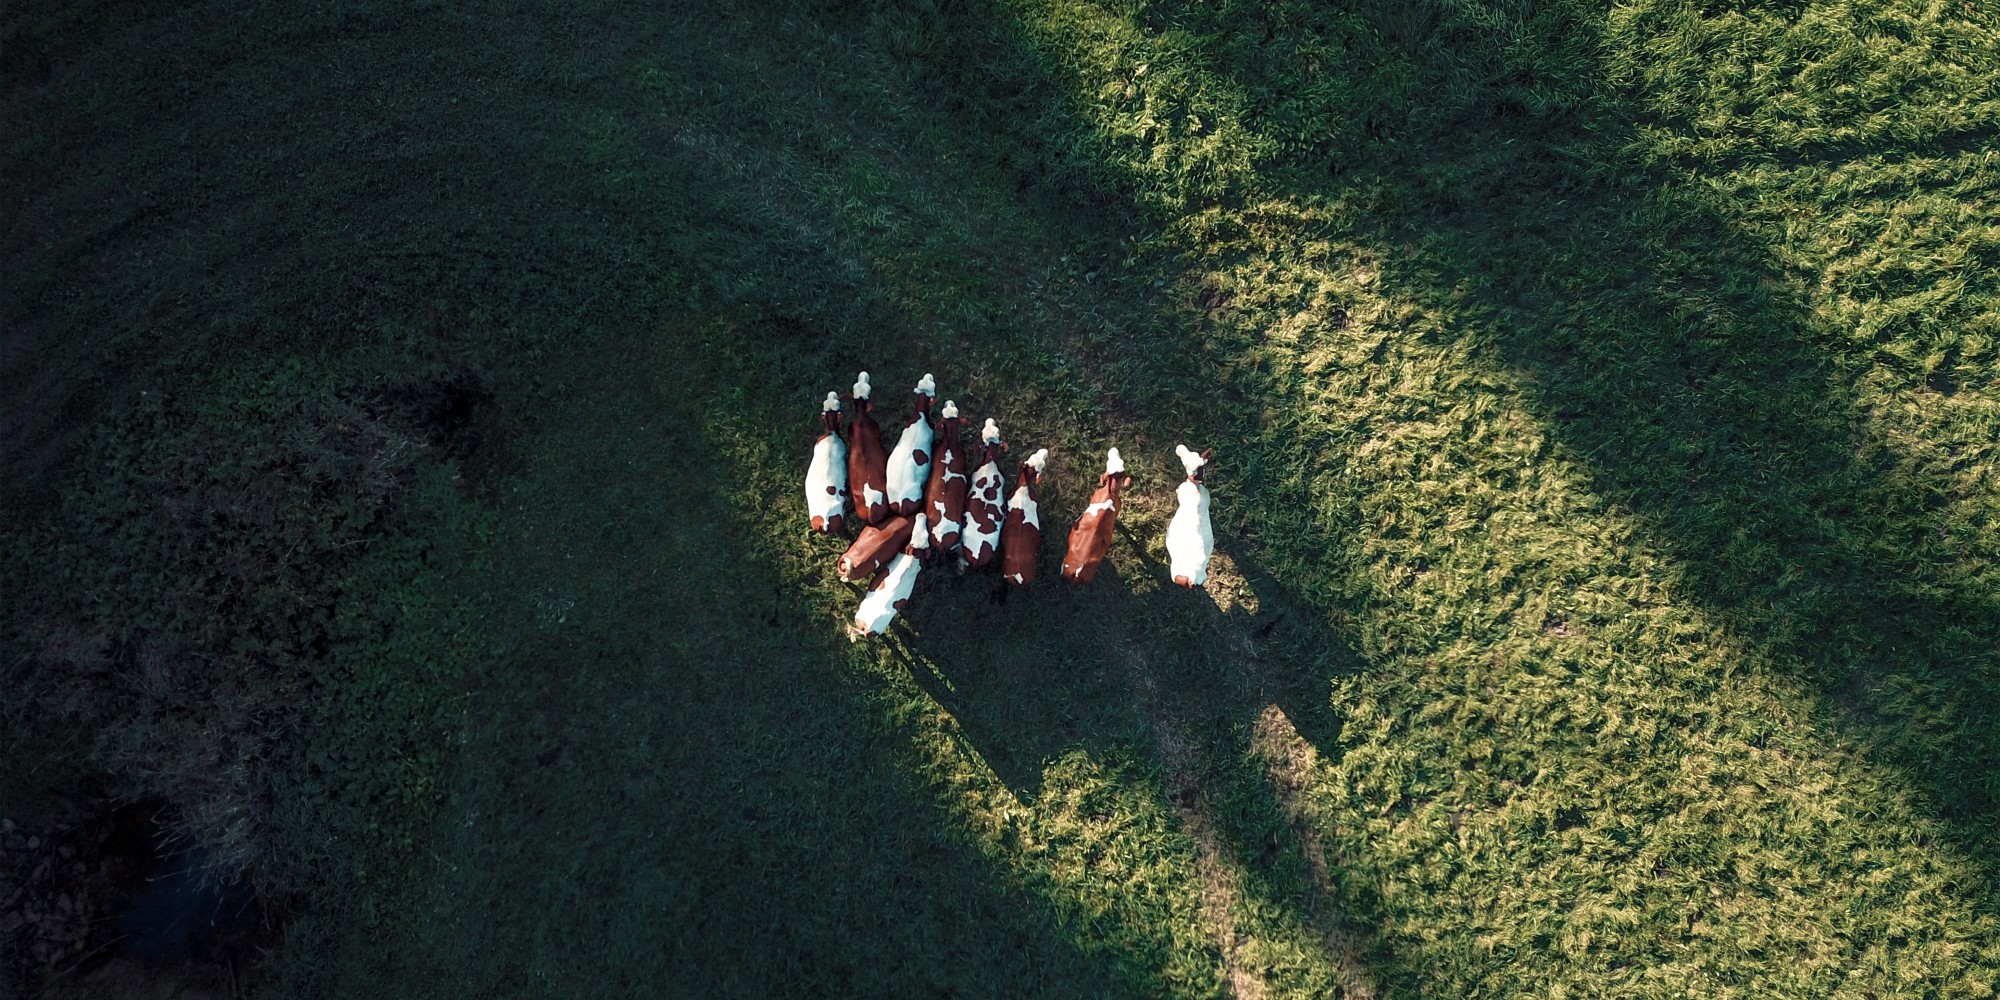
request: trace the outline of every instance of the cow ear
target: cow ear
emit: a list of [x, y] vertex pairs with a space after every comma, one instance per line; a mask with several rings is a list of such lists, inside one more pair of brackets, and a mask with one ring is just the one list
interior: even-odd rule
[[1119, 475], [1121, 488], [1129, 487], [1133, 480], [1131, 474], [1122, 471]]
[[1202, 451], [1199, 456], [1205, 465], [1212, 457], [1214, 448], [1210, 447]]

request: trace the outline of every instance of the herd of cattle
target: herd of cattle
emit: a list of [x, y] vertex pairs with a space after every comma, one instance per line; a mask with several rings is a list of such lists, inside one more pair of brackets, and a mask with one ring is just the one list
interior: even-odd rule
[[[947, 399], [934, 428], [930, 409], [936, 394], [933, 376], [926, 373], [913, 390], [915, 412], [892, 450], [884, 451], [881, 429], [871, 414], [869, 373], [861, 372], [852, 392], [854, 411], [845, 440], [841, 433], [842, 396], [829, 391], [821, 408], [824, 431], [814, 447], [804, 486], [812, 530], [831, 535], [843, 532], [850, 507], [863, 528], [838, 563], [839, 577], [847, 582], [871, 581], [848, 632], [852, 640], [883, 633], [909, 598], [923, 562], [957, 555], [961, 567], [983, 568], [998, 559], [1002, 577], [1015, 586], [1033, 582], [1042, 538], [1037, 487], [1049, 456], [1045, 447], [1020, 463], [1016, 490], [1006, 500], [999, 456], [1008, 449], [993, 418], [984, 421], [977, 470], [968, 478], [958, 407]], [[1167, 543], [1173, 580], [1184, 587], [1204, 587], [1213, 546], [1208, 490], [1201, 474], [1212, 452], [1175, 447], [1188, 476], [1177, 489], [1178, 509], [1169, 525]], [[1085, 511], [1071, 531], [1060, 573], [1073, 583], [1093, 580], [1112, 540], [1123, 489], [1132, 481], [1115, 446]]]

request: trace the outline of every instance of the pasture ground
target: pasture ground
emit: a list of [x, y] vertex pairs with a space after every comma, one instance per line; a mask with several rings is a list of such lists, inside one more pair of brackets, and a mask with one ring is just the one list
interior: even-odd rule
[[[2000, 384], [1996, 123], [2000, 118], [2000, 20], [1959, 0], [1357, 0], [1353, 3], [494, 3], [27, 2], [0, 14], [0, 445], [0, 662], [8, 672], [0, 808], [23, 824], [87, 798], [161, 803], [222, 871], [251, 872], [276, 930], [243, 982], [270, 996], [1066, 996], [1983, 997], [1999, 980]], [[839, 629], [856, 596], [830, 573], [840, 543], [806, 535], [797, 491], [821, 396], [868, 368], [889, 427], [919, 373], [1024, 449], [1051, 447], [1044, 584], [1006, 593], [989, 576], [930, 570], [892, 640], [849, 646]], [[1217, 582], [1202, 595], [1163, 582], [1177, 442], [1216, 447]], [[1112, 443], [1137, 477], [1108, 577], [1079, 592], [1053, 581], [1059, 542]], [[8, 971], [8, 986], [90, 996], [81, 954]]]

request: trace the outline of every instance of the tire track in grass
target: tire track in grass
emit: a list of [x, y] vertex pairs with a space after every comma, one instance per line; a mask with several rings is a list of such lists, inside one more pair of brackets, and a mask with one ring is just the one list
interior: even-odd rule
[[[1161, 768], [1168, 800], [1197, 849], [1195, 867], [1201, 890], [1202, 915], [1222, 957], [1224, 980], [1234, 997], [1334, 995], [1364, 1000], [1380, 995], [1347, 928], [1317, 831], [1290, 799], [1310, 779], [1311, 749], [1267, 691], [1284, 683], [1267, 665], [1253, 632], [1258, 609], [1255, 594], [1227, 552], [1214, 555], [1208, 587], [1196, 592], [1165, 585], [1166, 571], [1158, 559], [1174, 501], [1154, 492], [1131, 495], [1121, 516], [1121, 542], [1113, 555], [1137, 580], [1097, 623], [1100, 644], [1121, 650], [1118, 661], [1137, 713], [1146, 721], [1154, 757]], [[1233, 831], [1211, 802], [1217, 795], [1241, 794], [1231, 784], [1254, 784], [1253, 795], [1267, 790], [1312, 879], [1294, 912], [1274, 924], [1258, 917], [1259, 891], [1249, 881], [1241, 850], [1245, 831]], [[1204, 741], [1196, 730], [1206, 691], [1174, 690], [1174, 682], [1159, 666], [1172, 643], [1192, 639], [1181, 630], [1193, 628], [1207, 634], [1201, 666], [1223, 685], [1227, 716], [1251, 725], [1248, 744], [1217, 747]], [[1136, 444], [1128, 461], [1147, 482], [1172, 482], [1175, 475], [1152, 459], [1168, 451], [1142, 424], [1117, 422], [1109, 436]], [[1312, 985], [1302, 989], [1297, 970], [1277, 966], [1284, 951], [1315, 956]], [[1275, 756], [1264, 743], [1284, 738], [1305, 748], [1305, 755]], [[1171, 610], [1180, 597], [1203, 611], [1176, 623]]]
[[[1316, 893], [1315, 902], [1337, 910], [1341, 892], [1335, 883], [1321, 826], [1328, 820], [1311, 805], [1309, 791], [1314, 785], [1332, 780], [1319, 766], [1318, 754], [1277, 704], [1267, 704], [1258, 717], [1251, 753], [1262, 763], [1290, 832], [1297, 838]], [[1317, 909], [1311, 915], [1321, 926], [1327, 951], [1338, 960], [1341, 984], [1352, 997], [1373, 998], [1380, 994], [1358, 956], [1358, 947], [1335, 916], [1322, 915]]]
[[[1219, 825], [1202, 804], [1199, 752], [1185, 727], [1159, 702], [1156, 677], [1138, 647], [1128, 646], [1122, 660], [1139, 706], [1153, 728], [1155, 752], [1164, 769], [1169, 797], [1184, 829], [1197, 843], [1196, 872], [1201, 884], [1202, 916], [1215, 936], [1231, 995], [1246, 1000], [1260, 1000], [1272, 991], [1266, 975], [1243, 947], [1251, 931], [1234, 916], [1245, 904], [1242, 866], [1230, 862]], [[1298, 791], [1312, 780], [1313, 752], [1276, 704], [1267, 704], [1260, 712], [1250, 755], [1261, 762], [1291, 834], [1296, 837], [1312, 879], [1316, 905], [1304, 915], [1303, 924], [1316, 927], [1342, 996], [1369, 1000], [1377, 995], [1339, 918], [1336, 897], [1321, 839], [1296, 800]]]
[[1200, 884], [1201, 915], [1215, 939], [1222, 959], [1224, 979], [1232, 996], [1244, 1000], [1263, 1000], [1269, 991], [1262, 974], [1246, 965], [1239, 942], [1241, 933], [1231, 913], [1241, 905], [1241, 880], [1227, 867], [1215, 825], [1197, 804], [1202, 784], [1190, 758], [1194, 752], [1189, 737], [1158, 701], [1157, 680], [1148, 666], [1146, 654], [1136, 645], [1124, 645], [1120, 659], [1138, 709], [1150, 724], [1155, 754], [1163, 769], [1167, 793], [1183, 828], [1196, 843], [1195, 872]]

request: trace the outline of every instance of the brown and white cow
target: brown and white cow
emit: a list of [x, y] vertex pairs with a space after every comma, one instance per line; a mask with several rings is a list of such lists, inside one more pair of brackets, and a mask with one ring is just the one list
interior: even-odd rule
[[910, 518], [892, 517], [882, 524], [865, 526], [850, 547], [840, 558], [837, 568], [839, 578], [846, 582], [860, 582], [869, 578], [907, 544], [913, 529], [913, 522]]
[[1203, 471], [1212, 456], [1213, 448], [1197, 453], [1179, 444], [1175, 451], [1187, 473], [1187, 478], [1177, 488], [1177, 510], [1168, 527], [1167, 544], [1173, 582], [1185, 587], [1195, 588], [1204, 587], [1208, 576], [1208, 565], [1215, 547], [1210, 516], [1210, 493], [1203, 480]]
[[931, 374], [926, 373], [913, 390], [915, 411], [911, 421], [901, 434], [887, 461], [887, 495], [891, 513], [903, 516], [915, 515], [922, 507], [932, 457], [934, 432], [929, 420], [929, 408], [935, 396], [935, 383]]
[[859, 605], [848, 631], [850, 641], [884, 633], [910, 597], [927, 551], [929, 533], [924, 513], [919, 513], [914, 516], [912, 531], [905, 546], [874, 579]]
[[1086, 583], [1093, 580], [1112, 542], [1122, 489], [1130, 484], [1132, 478], [1124, 470], [1124, 463], [1116, 447], [1109, 449], [1104, 474], [1085, 511], [1070, 533], [1061, 573], [1064, 577], [1076, 583]]
[[953, 401], [947, 400], [940, 412], [941, 421], [923, 510], [928, 518], [931, 544], [929, 551], [931, 559], [949, 555], [959, 547], [965, 516], [970, 480], [966, 473], [965, 455], [960, 443], [960, 421], [958, 409]]
[[1020, 465], [1017, 487], [1009, 503], [1001, 537], [1001, 572], [1004, 579], [1016, 585], [1026, 585], [1034, 581], [1042, 539], [1037, 491], [1039, 480], [1048, 460], [1048, 449], [1039, 450]]
[[967, 522], [961, 542], [961, 557], [963, 565], [976, 568], [988, 565], [996, 556], [1006, 509], [1003, 493], [1004, 483], [998, 462], [999, 456], [1007, 447], [1001, 439], [996, 421], [990, 418], [985, 422], [982, 432], [983, 462], [973, 476], [967, 503]]
[[872, 389], [867, 372], [862, 371], [854, 387], [855, 414], [850, 425], [848, 448], [848, 486], [856, 515], [865, 525], [879, 525], [890, 513], [887, 494], [887, 455], [882, 446], [880, 428], [870, 413], [870, 396]]
[[814, 446], [805, 483], [806, 502], [812, 531], [835, 534], [842, 531], [847, 501], [847, 446], [839, 434], [841, 403], [837, 392], [829, 392], [823, 402], [821, 415], [824, 431]]

